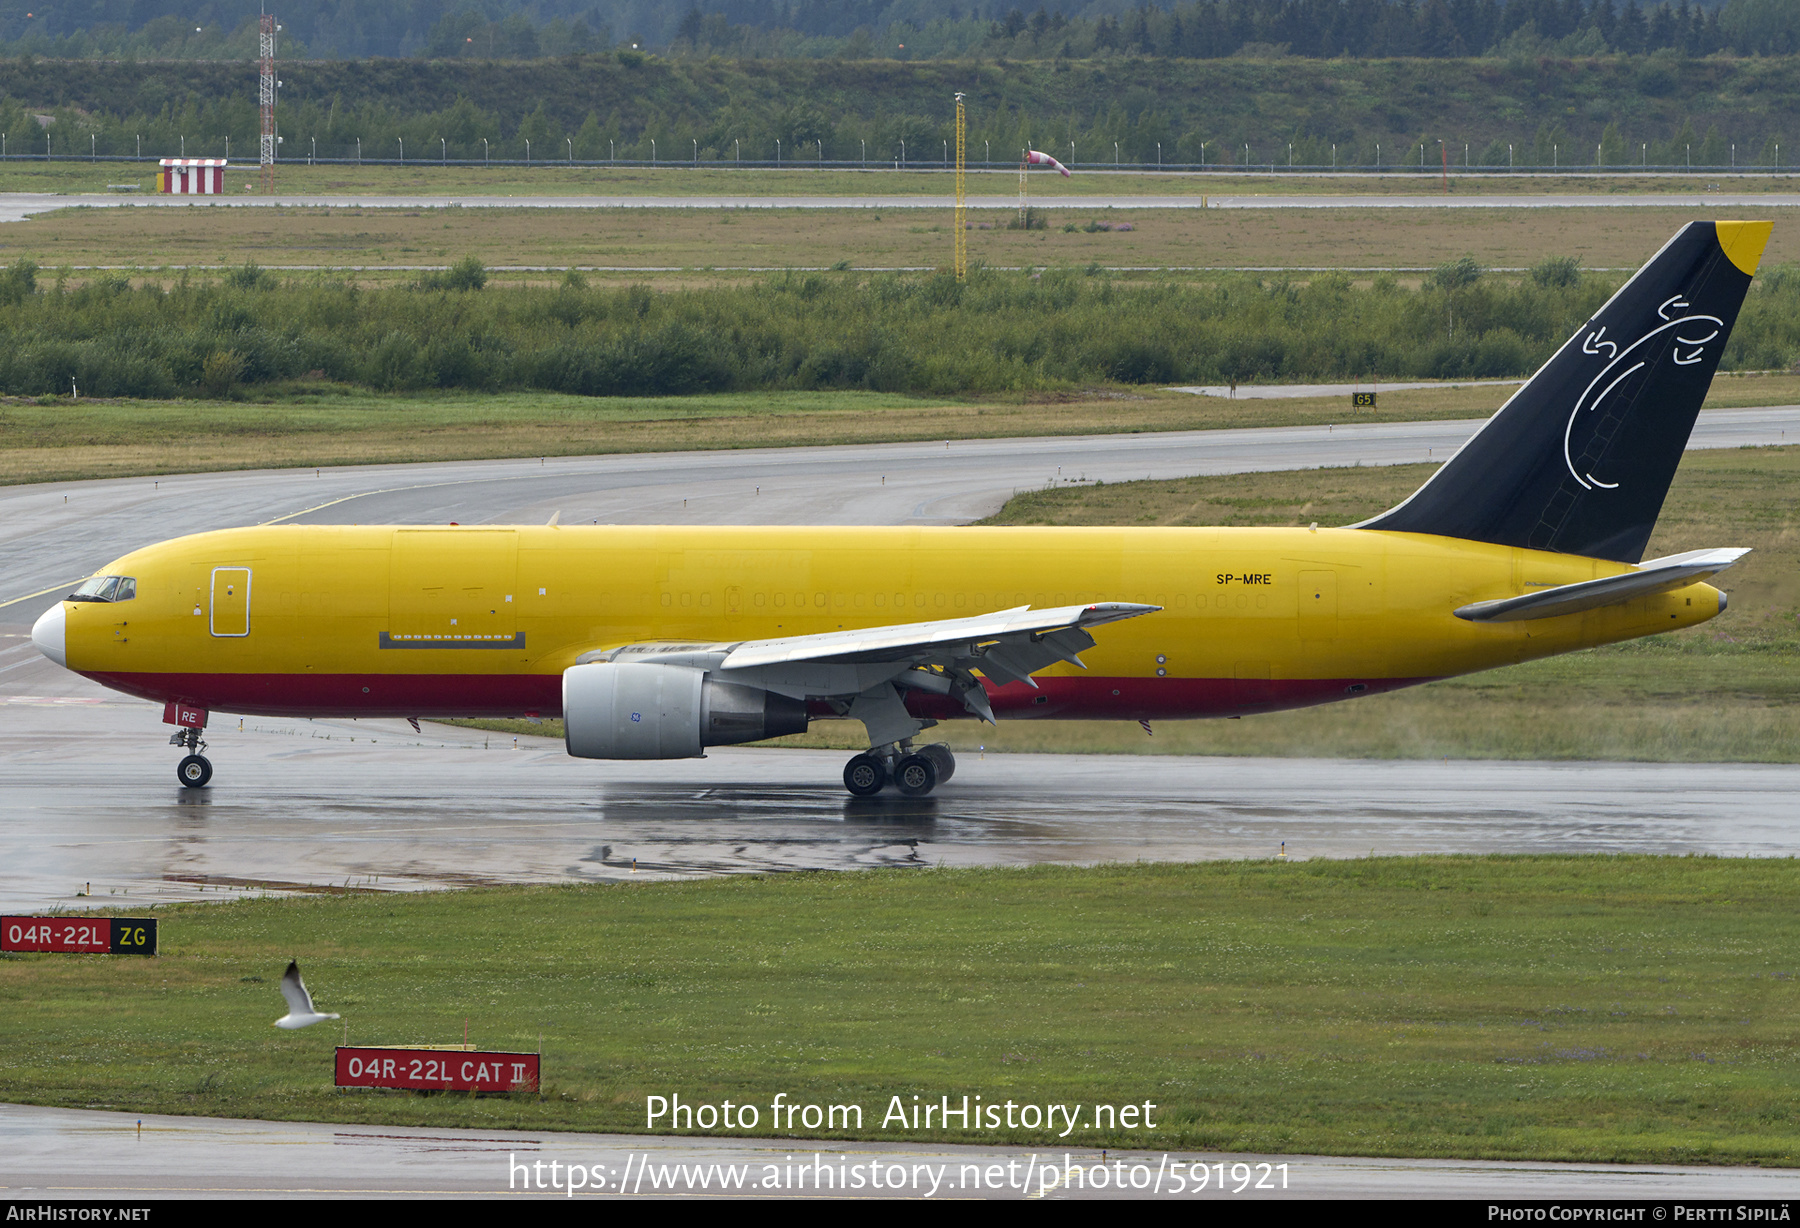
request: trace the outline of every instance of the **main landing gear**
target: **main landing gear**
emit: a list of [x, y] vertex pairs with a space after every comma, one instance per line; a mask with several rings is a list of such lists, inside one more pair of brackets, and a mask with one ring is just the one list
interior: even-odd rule
[[181, 784], [190, 788], [201, 788], [211, 780], [213, 769], [210, 761], [199, 752], [205, 749], [206, 744], [201, 740], [199, 728], [184, 728], [170, 737], [170, 744], [185, 747], [189, 752], [178, 764], [176, 775]]
[[948, 781], [955, 773], [955, 759], [946, 744], [933, 744], [915, 749], [908, 740], [872, 749], [856, 756], [847, 763], [843, 775], [845, 786], [851, 794], [861, 797], [875, 796], [890, 782], [906, 797], [920, 797], [930, 794], [937, 785]]

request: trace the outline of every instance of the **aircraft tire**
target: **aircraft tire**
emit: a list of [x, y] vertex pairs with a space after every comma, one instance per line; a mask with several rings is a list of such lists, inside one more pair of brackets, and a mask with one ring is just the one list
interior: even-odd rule
[[177, 777], [181, 784], [190, 788], [204, 787], [210, 780], [213, 773], [213, 768], [209, 760], [199, 754], [190, 754], [181, 760], [177, 768]]
[[921, 797], [929, 794], [937, 784], [938, 772], [932, 758], [924, 754], [916, 753], [907, 756], [899, 761], [894, 770], [894, 781], [901, 794], [912, 797]]
[[880, 792], [888, 782], [888, 775], [885, 764], [873, 755], [863, 754], [853, 757], [846, 765], [843, 776], [845, 786], [852, 795], [861, 797], [874, 795]]
[[955, 774], [956, 762], [953, 754], [947, 744], [938, 743], [929, 745], [921, 749], [920, 753], [932, 759], [937, 772], [937, 784], [948, 783]]

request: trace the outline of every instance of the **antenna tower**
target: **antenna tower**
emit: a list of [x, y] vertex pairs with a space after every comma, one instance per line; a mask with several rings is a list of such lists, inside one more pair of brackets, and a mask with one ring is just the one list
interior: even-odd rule
[[965, 146], [966, 124], [964, 94], [958, 91], [955, 96], [956, 105], [955, 126], [956, 159], [955, 166], [955, 278], [960, 283], [966, 281], [967, 271], [965, 164]]
[[276, 26], [274, 16], [265, 12], [260, 19], [259, 51], [260, 55], [260, 184], [263, 194], [272, 194], [274, 190], [274, 167], [276, 146], [275, 117], [276, 80], [274, 73], [275, 40]]

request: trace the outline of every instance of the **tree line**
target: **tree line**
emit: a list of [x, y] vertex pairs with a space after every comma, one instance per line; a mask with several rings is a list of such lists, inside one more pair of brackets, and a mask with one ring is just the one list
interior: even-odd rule
[[[277, 115], [281, 159], [582, 162], [751, 163], [942, 166], [950, 148], [954, 92], [968, 97], [968, 159], [976, 165], [1015, 166], [1021, 146], [1048, 150], [1077, 168], [1115, 164], [1233, 167], [1488, 167], [1792, 167], [1800, 124], [1800, 79], [1790, 58], [1543, 57], [1496, 60], [1212, 59], [1105, 58], [1082, 61], [742, 61], [659, 58], [629, 50], [537, 62], [528, 73], [502, 71], [482, 60], [285, 63]], [[216, 156], [251, 153], [259, 129], [252, 64], [140, 65], [0, 60], [0, 149], [6, 157]]]
[[[1191, 58], [1256, 55], [1450, 58], [1473, 55], [1648, 53], [1775, 55], [1800, 53], [1800, 7], [1787, 0], [1727, 0], [1723, 5], [1681, 0], [1191, 0], [1126, 7], [1103, 0], [1075, 0], [1033, 8], [1010, 0], [531, 0], [293, 0], [280, 6], [283, 54], [289, 59], [381, 57], [519, 59], [594, 53], [618, 45], [678, 54], [761, 58], [822, 57], [909, 60], [984, 56], [1084, 58], [1111, 53]], [[255, 13], [246, 5], [203, 0], [198, 5], [165, 0], [71, 0], [51, 6], [0, 0], [0, 56], [36, 55], [59, 59], [234, 59], [255, 54]]]

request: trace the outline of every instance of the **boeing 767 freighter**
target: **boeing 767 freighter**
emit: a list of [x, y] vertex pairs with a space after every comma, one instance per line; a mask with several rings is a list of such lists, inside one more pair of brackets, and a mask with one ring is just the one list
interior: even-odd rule
[[205, 786], [213, 775], [200, 738], [210, 711], [307, 717], [563, 716], [569, 754], [596, 759], [677, 758], [805, 730], [813, 718], [846, 716], [865, 725], [869, 744], [843, 771], [850, 792], [925, 795], [955, 771], [947, 746], [922, 744], [921, 733], [941, 719], [1173, 719], [1236, 716], [1347, 699], [1705, 622], [1725, 608], [1725, 595], [1705, 582], [1746, 552], [1715, 548], [1641, 562], [1667, 491], [1772, 227], [1767, 221], [1687, 224], [1407, 501], [1351, 528], [1009, 528], [264, 526], [185, 536], [125, 555], [42, 616], [32, 638], [55, 662], [118, 690], [164, 703], [184, 786]]

